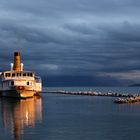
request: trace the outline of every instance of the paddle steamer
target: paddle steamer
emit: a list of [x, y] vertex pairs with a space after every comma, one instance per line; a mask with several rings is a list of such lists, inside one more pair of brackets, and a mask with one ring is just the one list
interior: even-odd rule
[[20, 63], [20, 52], [15, 52], [14, 55], [14, 63], [11, 63], [11, 70], [2, 72], [0, 74], [0, 80], [1, 78], [0, 85], [0, 92], [1, 96], [12, 97], [24, 98], [33, 97], [33, 96], [38, 94], [41, 93], [42, 89], [42, 85], [41, 78], [35, 75], [35, 72], [31, 71], [25, 71], [23, 68], [23, 63]]

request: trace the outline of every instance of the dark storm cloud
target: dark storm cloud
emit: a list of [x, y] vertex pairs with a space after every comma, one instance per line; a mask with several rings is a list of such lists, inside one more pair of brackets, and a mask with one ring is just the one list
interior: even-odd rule
[[105, 80], [110, 83], [122, 84], [124, 83], [137, 82], [136, 74], [138, 76], [140, 67], [139, 63], [140, 57], [139, 53], [140, 51], [140, 28], [139, 11], [140, 2], [137, 0], [104, 0], [100, 1], [94, 0], [70, 0], [72, 1], [64, 0], [32, 0], [28, 1], [26, 0], [22, 1], [14, 0], [0, 0], [0, 42], [1, 50], [0, 54], [1, 58], [1, 70], [8, 68], [6, 65], [5, 61], [10, 63], [12, 58], [12, 53], [20, 48], [22, 56], [22, 61], [26, 64], [25, 68], [34, 70], [41, 74], [54, 77], [63, 76], [69, 77], [70, 76], [84, 76], [85, 79], [92, 77], [98, 84]]

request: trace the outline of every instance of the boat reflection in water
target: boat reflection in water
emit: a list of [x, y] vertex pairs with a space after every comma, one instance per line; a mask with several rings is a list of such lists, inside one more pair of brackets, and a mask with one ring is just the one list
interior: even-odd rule
[[25, 127], [34, 127], [36, 122], [42, 122], [42, 100], [40, 96], [33, 96], [35, 97], [24, 99], [20, 99], [2, 98], [1, 101], [1, 113], [3, 122], [5, 129], [9, 131], [10, 133], [10, 135], [14, 136], [15, 139], [18, 140], [20, 139], [21, 135], [24, 135], [24, 131]]

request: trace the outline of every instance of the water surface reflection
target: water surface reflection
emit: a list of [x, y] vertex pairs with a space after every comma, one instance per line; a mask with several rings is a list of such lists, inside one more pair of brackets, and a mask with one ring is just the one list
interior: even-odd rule
[[17, 140], [19, 140], [24, 133], [24, 129], [27, 127], [34, 127], [36, 122], [37, 121], [41, 122], [42, 120], [42, 100], [40, 96], [34, 96], [36, 97], [25, 99], [20, 99], [2, 98], [1, 101], [1, 116], [4, 127], [7, 130], [5, 131], [9, 130], [8, 131], [12, 137], [13, 137]]

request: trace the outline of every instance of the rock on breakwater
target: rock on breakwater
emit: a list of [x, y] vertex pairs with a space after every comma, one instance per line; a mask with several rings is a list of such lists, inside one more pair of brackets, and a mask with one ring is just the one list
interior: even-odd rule
[[126, 103], [124, 104], [128, 103], [126, 104], [131, 103], [136, 103], [140, 102], [140, 96], [133, 96], [135, 97], [131, 97], [127, 98], [129, 97], [125, 98], [119, 98], [114, 101], [114, 103], [122, 104]]

